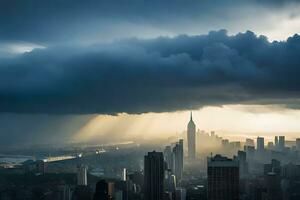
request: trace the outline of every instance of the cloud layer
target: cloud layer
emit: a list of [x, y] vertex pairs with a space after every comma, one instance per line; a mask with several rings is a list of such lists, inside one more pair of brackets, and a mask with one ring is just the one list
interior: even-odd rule
[[210, 105], [219, 105], [240, 103], [275, 104], [281, 104], [296, 108], [300, 97], [299, 91], [300, 83], [299, 77], [300, 71], [300, 35], [295, 35], [282, 42], [270, 42], [263, 36], [258, 36], [250, 31], [231, 36], [227, 34], [225, 30], [221, 30], [204, 35], [193, 36], [183, 35], [172, 38], [162, 37], [147, 40], [135, 39], [121, 40], [110, 43], [87, 46], [69, 45], [53, 46], [42, 49], [36, 49], [31, 52], [11, 57], [1, 58], [0, 67], [0, 112], [31, 113], [77, 114], [102, 113], [112, 114], [124, 112], [129, 113], [158, 112], [190, 109]]
[[205, 33], [211, 30], [224, 28], [234, 33], [250, 29], [264, 34], [268, 33], [277, 35], [276, 31], [280, 30], [289, 32], [289, 30], [282, 30], [282, 21], [288, 21], [294, 23], [286, 29], [294, 29], [299, 30], [295, 23], [299, 18], [299, 1], [295, 0], [255, 0], [251, 1], [245, 0], [203, 0], [199, 1], [195, 0], [166, 0], [162, 1], [158, 0], [147, 1], [135, 0], [87, 0], [83, 1], [79, 0], [29, 0], [25, 1], [13, 0], [2, 0], [0, 3], [0, 40], [11, 41], [22, 41], [41, 44], [54, 44], [69, 42], [92, 43], [95, 41], [110, 41], [116, 38], [121, 38], [135, 36], [146, 38], [163, 35], [192, 34]]

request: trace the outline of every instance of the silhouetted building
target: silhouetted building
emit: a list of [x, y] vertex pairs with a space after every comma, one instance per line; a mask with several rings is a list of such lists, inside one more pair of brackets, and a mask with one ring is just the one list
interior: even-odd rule
[[176, 182], [178, 183], [180, 182], [182, 178], [183, 168], [183, 141], [182, 139], [177, 143], [173, 149], [174, 166], [174, 173], [176, 177]]
[[244, 146], [244, 150], [246, 153], [248, 158], [253, 159], [254, 157], [255, 151], [255, 147], [253, 146]]
[[164, 163], [163, 154], [162, 152], [158, 152], [152, 151], [154, 152], [149, 152], [147, 153], [149, 154], [144, 157], [144, 183], [145, 199], [148, 200], [163, 200], [164, 192]]
[[275, 136], [274, 143], [275, 141], [275, 149], [278, 149], [278, 136]]
[[93, 200], [109, 200], [109, 197], [108, 184], [105, 180], [101, 180], [97, 182], [95, 191]]
[[254, 144], [254, 140], [249, 138], [247, 138], [245, 144], [245, 146], [256, 146]]
[[279, 136], [278, 147], [279, 151], [284, 151], [285, 149], [285, 136]]
[[282, 200], [282, 194], [281, 189], [280, 178], [276, 173], [270, 172], [266, 175], [266, 190], [267, 188], [266, 195], [266, 200]]
[[262, 137], [258, 137], [257, 140], [257, 151], [260, 152], [264, 152], [264, 138]]
[[297, 138], [296, 141], [296, 149], [299, 153], [300, 151], [300, 138]]
[[273, 142], [268, 142], [267, 147], [267, 149], [272, 150], [274, 149], [274, 145]]
[[77, 168], [77, 185], [86, 186], [87, 184], [87, 170], [86, 166], [82, 165], [78, 165]]
[[111, 200], [113, 198], [115, 187], [114, 182], [108, 182], [108, 196]]
[[244, 151], [238, 151], [237, 160], [238, 158], [239, 166], [239, 174], [241, 177], [247, 175], [248, 173], [248, 163], [246, 159], [246, 152]]
[[[174, 176], [170, 170], [166, 170], [168, 171], [165, 171], [165, 184], [164, 188], [165, 198], [163, 199], [169, 199], [173, 200], [175, 198], [176, 184], [176, 179], [175, 174]], [[167, 194], [167, 198], [166, 196]]]
[[46, 163], [42, 160], [38, 160], [36, 163], [36, 172], [40, 174], [45, 174], [46, 170]]
[[91, 200], [92, 198], [92, 192], [91, 188], [87, 186], [80, 185], [76, 187], [74, 191], [72, 196], [72, 200]]
[[173, 156], [172, 150], [171, 146], [166, 146], [163, 153], [164, 157], [164, 159], [167, 165], [166, 167], [171, 170], [174, 171]]
[[208, 159], [207, 168], [208, 166], [207, 176], [208, 174], [208, 200], [238, 200], [239, 198], [239, 166], [238, 161], [230, 159], [227, 158], [220, 155], [216, 155], [216, 156], [209, 158]]
[[264, 175], [266, 175], [271, 172], [276, 173], [274, 174], [280, 175], [281, 173], [281, 165], [280, 161], [276, 160], [277, 159], [272, 159], [270, 164], [264, 164]]
[[187, 127], [187, 135], [188, 151], [188, 156], [189, 160], [194, 160], [196, 156], [196, 126], [194, 122], [193, 123], [192, 114], [191, 112], [190, 120]]
[[183, 188], [178, 187], [177, 189], [176, 187], [175, 200], [186, 200], [186, 190]]
[[287, 164], [282, 167], [281, 168], [281, 173], [282, 177], [289, 179], [294, 179], [299, 180], [300, 178], [300, 165], [292, 164], [294, 163], [290, 163], [288, 164]]
[[122, 181], [126, 181], [127, 179], [127, 169], [125, 168], [123, 168], [122, 175]]

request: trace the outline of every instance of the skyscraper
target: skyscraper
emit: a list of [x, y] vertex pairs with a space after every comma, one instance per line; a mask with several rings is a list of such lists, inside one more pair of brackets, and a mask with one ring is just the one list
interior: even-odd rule
[[254, 146], [254, 140], [249, 138], [247, 138], [245, 144], [245, 146]]
[[78, 165], [77, 168], [77, 185], [82, 186], [86, 186], [87, 184], [87, 170], [86, 166], [82, 165]]
[[216, 155], [215, 157], [208, 158], [207, 163], [207, 173], [208, 189], [208, 200], [239, 200], [239, 165], [238, 160], [229, 159], [220, 155]]
[[127, 169], [125, 168], [123, 168], [122, 175], [122, 181], [126, 181], [127, 179]]
[[278, 147], [279, 151], [284, 151], [285, 149], [285, 136], [279, 136]]
[[275, 200], [282, 200], [283, 198], [282, 199], [281, 185], [280, 176], [273, 172], [269, 172], [265, 177], [266, 187], [266, 199]]
[[252, 160], [254, 158], [255, 152], [255, 147], [253, 146], [244, 146], [244, 150], [246, 153], [248, 159]]
[[296, 149], [299, 153], [300, 151], [300, 138], [297, 138], [296, 141]]
[[174, 171], [173, 157], [172, 150], [171, 146], [166, 146], [163, 153], [165, 162], [167, 163], [167, 168], [173, 171]]
[[176, 188], [175, 200], [185, 200], [186, 198], [186, 190], [183, 188], [177, 187], [179, 188]]
[[95, 191], [93, 200], [107, 200], [109, 199], [108, 190], [108, 184], [105, 180], [101, 180], [97, 182]]
[[264, 175], [266, 175], [271, 172], [276, 174], [279, 175], [281, 174], [281, 164], [279, 160], [273, 159], [272, 159], [270, 164], [264, 164]]
[[183, 141], [182, 139], [177, 143], [176, 144], [173, 149], [174, 171], [173, 173], [175, 174], [177, 183], [180, 183], [182, 177], [183, 169]]
[[274, 143], [272, 142], [268, 142], [267, 145], [267, 149], [269, 150], [273, 150], [274, 148]]
[[208, 166], [207, 172], [208, 178], [208, 200], [239, 200], [239, 164], [237, 160], [229, 159], [220, 155], [217, 155], [208, 159], [207, 167]]
[[147, 153], [149, 154], [144, 157], [144, 178], [145, 198], [147, 200], [163, 200], [164, 188], [164, 161], [163, 154], [162, 152], [158, 152], [152, 151], [154, 152], [149, 152]]
[[238, 158], [239, 166], [239, 173], [240, 177], [243, 177], [248, 174], [248, 168], [247, 155], [245, 151], [238, 151], [237, 160]]
[[188, 150], [188, 156], [189, 160], [193, 160], [195, 159], [196, 151], [196, 127], [194, 121], [193, 123], [192, 115], [192, 111], [191, 113], [190, 120], [187, 127], [187, 134]]
[[275, 136], [275, 149], [278, 149], [278, 136]]
[[264, 150], [264, 138], [262, 137], [258, 137], [257, 140], [257, 151], [259, 152], [263, 152]]
[[46, 162], [43, 161], [43, 160], [40, 160], [36, 161], [36, 169], [37, 173], [44, 174], [45, 174], [46, 168]]

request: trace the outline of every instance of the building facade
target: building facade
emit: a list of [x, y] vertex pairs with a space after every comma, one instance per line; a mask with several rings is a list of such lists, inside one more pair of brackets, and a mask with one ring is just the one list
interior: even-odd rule
[[78, 165], [77, 168], [77, 185], [82, 186], [86, 186], [87, 184], [87, 170], [86, 166], [82, 165]]
[[163, 200], [164, 190], [164, 168], [165, 170], [163, 154], [162, 152], [158, 152], [152, 151], [154, 152], [148, 152], [148, 153], [144, 158], [144, 183], [145, 199], [148, 200]]
[[208, 200], [239, 200], [239, 164], [237, 160], [229, 159], [220, 155], [216, 155], [216, 156], [208, 158], [207, 166], [208, 184]]

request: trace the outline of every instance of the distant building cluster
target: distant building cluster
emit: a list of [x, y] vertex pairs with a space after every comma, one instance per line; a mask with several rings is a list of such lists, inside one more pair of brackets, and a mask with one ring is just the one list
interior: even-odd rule
[[69, 200], [300, 200], [300, 137], [294, 141], [287, 141], [284, 136], [275, 136], [273, 141], [266, 142], [265, 137], [248, 138], [244, 141], [233, 141], [220, 137], [213, 131], [209, 133], [197, 130], [191, 113], [184, 139], [177, 138], [170, 142], [162, 144], [144, 145], [136, 144], [125, 146], [93, 147], [95, 146], [72, 150], [62, 150], [69, 155], [61, 155], [46, 159], [29, 160], [21, 163], [0, 163], [0, 200], [42, 199]]

